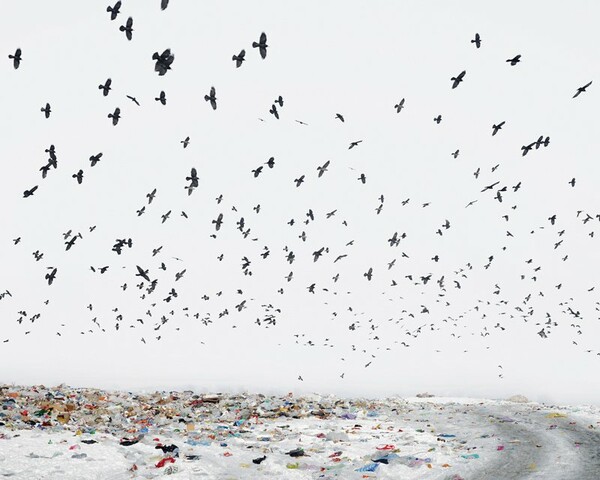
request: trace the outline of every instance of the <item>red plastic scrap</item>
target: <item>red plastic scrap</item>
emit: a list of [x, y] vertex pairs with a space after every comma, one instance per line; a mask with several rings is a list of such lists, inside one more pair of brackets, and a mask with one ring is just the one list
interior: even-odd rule
[[395, 445], [387, 444], [379, 446], [377, 446], [376, 449], [379, 450], [393, 450], [396, 448]]
[[162, 459], [155, 465], [157, 467], [155, 468], [160, 468], [164, 467], [167, 463], [175, 463], [175, 459], [172, 457], [166, 457]]

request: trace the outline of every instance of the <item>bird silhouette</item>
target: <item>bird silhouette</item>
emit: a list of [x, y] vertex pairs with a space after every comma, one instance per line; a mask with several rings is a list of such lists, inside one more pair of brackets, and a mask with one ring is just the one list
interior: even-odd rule
[[402, 98], [402, 99], [398, 104], [394, 105], [394, 109], [395, 108], [397, 113], [400, 113], [401, 111], [404, 107], [405, 102], [405, 98]]
[[244, 49], [242, 49], [238, 55], [233, 55], [232, 60], [236, 62], [236, 68], [239, 68], [245, 60], [245, 53], [246, 53]]
[[217, 101], [216, 95], [216, 91], [214, 87], [211, 87], [209, 95], [205, 95], [204, 97], [205, 101], [210, 102], [211, 107], [212, 105], [213, 110], [217, 110], [217, 104], [216, 99]]
[[23, 198], [27, 198], [33, 195], [34, 193], [38, 188], [38, 186], [37, 185], [29, 189], [24, 191], [23, 196]]
[[253, 42], [252, 45], [253, 48], [259, 48], [260, 56], [264, 59], [266, 58], [268, 45], [267, 44], [267, 37], [265, 33], [264, 32], [260, 34], [259, 42]]
[[191, 171], [190, 176], [186, 177], [186, 181], [190, 181], [190, 185], [186, 187], [188, 190], [188, 195], [191, 195], [192, 191], [199, 186], [199, 180], [197, 174], [196, 168], [192, 168]]
[[514, 66], [521, 61], [521, 55], [516, 55], [516, 56], [510, 59], [507, 59], [506, 62], [510, 63], [512, 67], [513, 66]]
[[127, 40], [131, 41], [132, 39], [133, 27], [133, 20], [130, 16], [127, 20], [125, 25], [121, 25], [119, 28], [120, 31], [125, 33]]
[[476, 32], [475, 37], [475, 38], [471, 40], [471, 43], [474, 43], [476, 47], [476, 48], [480, 48], [481, 44], [481, 38], [478, 32], [477, 34]]
[[80, 169], [78, 172], [72, 175], [72, 178], [76, 179], [78, 184], [82, 184], [83, 178], [83, 170]]
[[111, 86], [112, 82], [111, 78], [108, 78], [105, 82], [104, 84], [100, 84], [98, 87], [98, 89], [102, 90], [103, 96], [107, 96], [109, 93], [111, 89]]
[[120, 12], [121, 4], [122, 4], [121, 0], [120, 0], [116, 2], [114, 6], [107, 6], [106, 11], [110, 13], [110, 17], [111, 21], [116, 19], [118, 15]]
[[149, 282], [151, 281], [148, 275], [149, 271], [150, 270], [145, 270], [139, 266], [136, 265], [136, 266], [138, 273], [135, 274], [135, 276], [138, 276], [144, 279]]
[[128, 95], [126, 95], [126, 97], [136, 104], [137, 106], [141, 106], [140, 105], [138, 101], [135, 97]]
[[168, 70], [171, 70], [171, 66], [174, 61], [175, 56], [174, 55], [168, 47], [160, 55], [158, 52], [154, 52], [151, 59], [155, 60], [155, 66], [154, 70], [160, 75], [158, 76], [164, 76]]
[[325, 162], [321, 167], [317, 167], [318, 173], [318, 178], [319, 178], [327, 171], [328, 171], [327, 169], [330, 164], [330, 161]]
[[166, 105], [166, 95], [164, 91], [161, 91], [159, 95], [159, 97], [155, 97], [155, 101], [156, 101], [160, 102], [163, 106]]
[[120, 116], [120, 108], [117, 107], [112, 114], [110, 113], [108, 114], [108, 118], [112, 118], [112, 122], [113, 126], [116, 126], [118, 123], [121, 117]]
[[54, 280], [56, 279], [57, 269], [57, 268], [52, 267], [48, 267], [49, 270], [51, 270], [51, 272], [46, 274], [45, 277], [49, 286], [53, 284]]
[[219, 231], [222, 225], [223, 221], [223, 215], [224, 214], [220, 213], [217, 218], [216, 220], [212, 220], [212, 224], [216, 225], [215, 226], [215, 230], [218, 231]]
[[91, 167], [94, 167], [100, 160], [103, 155], [103, 153], [102, 152], [98, 153], [98, 154], [90, 156], [89, 159], [91, 163]]
[[155, 197], [157, 192], [157, 191], [156, 187], [153, 191], [147, 194], [146, 195], [146, 196], [148, 200], [148, 204], [151, 204]]
[[14, 54], [10, 54], [9, 53], [8, 58], [13, 60], [13, 66], [15, 70], [18, 69], [22, 60], [22, 52], [20, 48], [17, 48]]
[[454, 77], [451, 78], [452, 84], [452, 89], [455, 89], [463, 80], [466, 74], [466, 70], [463, 70], [458, 76]]
[[43, 112], [45, 116], [46, 119], [50, 118], [51, 108], [49, 103], [46, 103], [45, 107], [41, 108], [41, 112]]
[[506, 122], [504, 121], [500, 122], [502, 123], [492, 125], [492, 130], [493, 128], [492, 135], [493, 136], [495, 136], [500, 129], [502, 129], [502, 128]]
[[[577, 97], [582, 93], [586, 92], [587, 91], [586, 89], [592, 84], [592, 80], [585, 85], [581, 87], [578, 87], [576, 92], [572, 98], [576, 98]], [[14, 67], [17, 68], [17, 66]], [[18, 51], [20, 51], [19, 49]]]

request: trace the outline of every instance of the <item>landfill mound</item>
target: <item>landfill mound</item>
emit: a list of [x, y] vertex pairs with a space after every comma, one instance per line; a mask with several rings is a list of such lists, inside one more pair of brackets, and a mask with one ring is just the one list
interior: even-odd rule
[[134, 393], [82, 388], [0, 385], [0, 476], [16, 479], [106, 479], [155, 478], [254, 479], [258, 478], [333, 479], [386, 478], [459, 480], [464, 479], [559, 478], [600, 479], [600, 409], [595, 407], [563, 407], [505, 401], [425, 398], [349, 399], [319, 395], [293, 396], [270, 396], [258, 394], [201, 394], [190, 391], [174, 392]]

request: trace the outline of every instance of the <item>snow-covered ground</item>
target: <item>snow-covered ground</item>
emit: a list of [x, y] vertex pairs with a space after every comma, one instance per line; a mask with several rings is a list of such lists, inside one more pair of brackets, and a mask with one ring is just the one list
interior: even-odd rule
[[[140, 398], [122, 393], [114, 397], [95, 395], [92, 404], [73, 400], [74, 408], [28, 411], [28, 406], [39, 409], [46, 396], [35, 399], [22, 396], [3, 403], [0, 431], [0, 476], [16, 479], [124, 479], [134, 478], [229, 479], [284, 478], [295, 479], [472, 479], [600, 479], [600, 407], [565, 407], [491, 400], [437, 398], [420, 399], [353, 400], [314, 396], [303, 397], [223, 396], [217, 398], [166, 395]], [[55, 405], [57, 400], [68, 403], [69, 395], [51, 398]]]

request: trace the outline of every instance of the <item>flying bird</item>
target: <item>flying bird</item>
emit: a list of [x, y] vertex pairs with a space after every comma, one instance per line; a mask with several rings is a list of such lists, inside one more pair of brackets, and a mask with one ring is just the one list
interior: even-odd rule
[[102, 90], [103, 96], [107, 96], [109, 93], [111, 89], [111, 85], [112, 81], [111, 78], [109, 78], [105, 81], [104, 85], [100, 84], [98, 87], [98, 89]]
[[149, 282], [151, 282], [151, 281], [148, 275], [149, 270], [145, 270], [141, 268], [142, 267], [136, 265], [136, 266], [138, 273], [135, 274], [135, 276], [138, 276], [144, 279]]
[[166, 96], [164, 91], [161, 91], [159, 95], [159, 97], [155, 97], [155, 101], [156, 101], [160, 102], [163, 106], [166, 105]]
[[41, 108], [41, 113], [42, 111], [45, 115], [45, 118], [48, 119], [50, 115], [51, 111], [51, 108], [49, 103], [46, 103], [45, 107]]
[[20, 48], [17, 48], [14, 54], [10, 55], [9, 53], [8, 58], [13, 60], [13, 66], [15, 70], [18, 69], [22, 60], [22, 52]]
[[404, 107], [405, 102], [405, 98], [403, 98], [398, 104], [394, 105], [394, 109], [395, 108], [397, 113], [400, 113], [401, 111]]
[[120, 117], [120, 109], [118, 106], [111, 115], [111, 113], [108, 114], [108, 118], [112, 118], [112, 122], [113, 126], [116, 126], [118, 124]]
[[204, 97], [205, 101], [210, 102], [211, 105], [214, 111], [217, 109], [217, 104], [216, 99], [217, 101], [216, 95], [216, 91], [214, 87], [211, 87], [209, 95], [205, 95]]
[[438, 124], [440, 124], [442, 119], [442, 117], [439, 113], [439, 115], [432, 120]]
[[518, 62], [519, 64], [521, 57], [521, 55], [517, 55], [511, 59], [507, 59], [506, 62], [510, 63], [512, 67], [513, 66], [517, 65]]
[[157, 191], [156, 187], [153, 191], [147, 194], [146, 193], [146, 197], [148, 198], [148, 204], [151, 204], [155, 197], [157, 192]]
[[216, 220], [212, 220], [212, 224], [216, 225], [215, 226], [216, 231], [219, 231], [223, 222], [223, 215], [224, 214], [220, 213], [217, 218]]
[[279, 119], [279, 114], [277, 109], [274, 103], [269, 111], [270, 114], [275, 115], [273, 116], [277, 119]]
[[504, 121], [500, 122], [502, 123], [492, 125], [492, 130], [493, 128], [492, 135], [493, 136], [495, 136], [500, 129], [502, 129], [502, 128], [506, 122]]
[[267, 54], [267, 48], [268, 46], [266, 42], [267, 42], [267, 37], [265, 33], [263, 31], [260, 36], [258, 44], [257, 42], [253, 42], [252, 45], [253, 48], [259, 48], [259, 51], [262, 58], [265, 59]]
[[[572, 98], [576, 98], [577, 97], [582, 93], [586, 92], [586, 90], [592, 83], [592, 81], [581, 87], [578, 87], [576, 92]], [[20, 52], [20, 50], [16, 50], [19, 52]], [[17, 66], [14, 67], [17, 68]]]
[[36, 186], [35, 186], [28, 190], [25, 190], [23, 194], [23, 198], [27, 198], [33, 195], [34, 193], [38, 188], [37, 184]]
[[120, 12], [121, 4], [122, 4], [121, 0], [120, 0], [116, 2], [114, 6], [107, 6], [106, 11], [110, 13], [110, 17], [111, 21], [116, 19], [118, 15]]
[[164, 76], [171, 67], [174, 60], [174, 56], [169, 48], [166, 48], [161, 55], [157, 52], [153, 52], [152, 59], [155, 60], [155, 70], [160, 76]]
[[45, 277], [45, 278], [47, 281], [49, 286], [52, 285], [52, 284], [56, 277], [57, 272], [57, 268], [51, 267], [47, 268], [52, 270], [51, 272], [46, 274]]
[[335, 118], [340, 120], [343, 124], [345, 121], [343, 115], [342, 115], [338, 113], [336, 113]]
[[466, 74], [466, 70], [464, 70], [456, 77], [452, 77], [451, 80], [453, 82], [452, 85], [452, 89], [454, 89], [463, 81], [464, 77]]
[[140, 106], [139, 102], [138, 101], [135, 97], [128, 95], [125, 96], [137, 105]]
[[132, 17], [129, 17], [126, 22], [126, 25], [122, 25], [118, 28], [121, 32], [125, 32], [126, 37], [130, 42], [132, 39], [132, 34], [133, 30], [132, 25], [133, 27], [133, 21]]
[[478, 32], [477, 34], [476, 32], [475, 37], [475, 38], [471, 40], [471, 43], [474, 43], [476, 47], [476, 48], [480, 48], [481, 44], [481, 38]]
[[82, 184], [83, 176], [83, 170], [80, 169], [77, 173], [72, 175], [73, 176], [71, 177], [76, 179], [78, 184]]
[[183, 140], [179, 142], [182, 144], [183, 144], [183, 148], [186, 149], [190, 142], [190, 137], [188, 136]]
[[103, 153], [102, 152], [98, 153], [98, 154], [90, 156], [89, 159], [91, 163], [91, 167], [94, 167], [100, 160], [103, 155]]
[[185, 188], [188, 188], [188, 195], [191, 195], [193, 189], [198, 187], [199, 185], [199, 180], [197, 174], [196, 168], [192, 168], [190, 174], [190, 176], [186, 177], [186, 181], [190, 181], [190, 185]]
[[161, 0], [161, 10], [163, 11], [168, 7], [169, 1], [170, 0]]
[[246, 53], [244, 49], [242, 49], [238, 55], [233, 55], [232, 60], [236, 62], [236, 68], [239, 68], [245, 60], [245, 53]]
[[354, 141], [350, 143], [349, 149], [351, 149], [357, 146], [361, 143], [362, 143], [362, 140], [358, 140], [360, 141]]
[[318, 172], [318, 178], [319, 178], [327, 171], [328, 171], [327, 169], [330, 163], [330, 161], [327, 161], [326, 163], [319, 167], [317, 167]]

